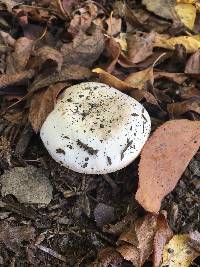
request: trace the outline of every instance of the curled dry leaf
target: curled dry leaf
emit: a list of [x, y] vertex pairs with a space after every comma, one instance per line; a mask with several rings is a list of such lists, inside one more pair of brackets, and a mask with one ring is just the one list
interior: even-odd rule
[[146, 83], [149, 81], [153, 84], [153, 79], [154, 81], [153, 74], [153, 68], [152, 66], [148, 68], [141, 71], [129, 74], [125, 80], [123, 81], [129, 84], [134, 88], [140, 89], [144, 89]]
[[113, 71], [118, 60], [119, 56], [121, 52], [121, 47], [119, 43], [113, 38], [109, 38], [106, 42], [105, 51], [106, 49], [106, 54], [109, 59], [108, 65], [107, 65], [106, 69], [110, 74]]
[[188, 77], [183, 73], [171, 73], [163, 71], [154, 71], [154, 78], [155, 80], [161, 78], [165, 78], [173, 81], [178, 84], [182, 84], [185, 80], [187, 80]]
[[117, 251], [127, 260], [133, 262], [134, 266], [138, 267], [142, 266], [152, 253], [153, 249], [153, 241], [156, 230], [157, 222], [157, 217], [153, 215], [149, 214], [147, 214], [144, 218], [140, 218], [133, 223], [127, 231], [121, 234], [118, 241], [119, 246], [117, 247]]
[[183, 114], [189, 111], [192, 111], [197, 113], [200, 114], [200, 96], [198, 97], [196, 97], [188, 99], [182, 102], [178, 102], [166, 105], [169, 113], [171, 117], [178, 117]]
[[99, 78], [101, 82], [109, 85], [121, 91], [124, 91], [133, 89], [133, 87], [129, 84], [119, 79], [113, 75], [107, 72], [100, 68], [98, 68], [91, 70], [95, 73], [97, 73], [99, 74]]
[[53, 110], [56, 99], [58, 95], [67, 85], [66, 83], [59, 83], [49, 87], [48, 89], [44, 91], [38, 92], [32, 96], [30, 104], [29, 115], [29, 120], [35, 132], [38, 132], [49, 113]]
[[46, 62], [51, 61], [57, 64], [57, 70], [60, 71], [63, 63], [63, 55], [57, 50], [51, 47], [47, 46], [44, 46], [40, 48], [36, 51], [36, 57], [34, 61], [34, 67], [39, 67]]
[[11, 56], [12, 56], [14, 68], [16, 72], [22, 71], [26, 69], [25, 68], [29, 59], [31, 55], [32, 50], [35, 43], [34, 41], [30, 39], [25, 37], [22, 37], [18, 39], [17, 40], [15, 43], [15, 49]]
[[144, 60], [151, 55], [152, 55], [154, 44], [155, 36], [156, 36], [155, 32], [146, 33], [142, 32], [137, 32], [137, 33], [130, 35], [127, 36], [127, 41], [128, 55], [128, 59], [133, 63], [138, 63]]
[[200, 35], [186, 36], [180, 36], [176, 37], [168, 38], [167, 39], [165, 35], [158, 35], [157, 33], [155, 40], [154, 47], [160, 47], [172, 50], [174, 50], [176, 45], [181, 44], [185, 47], [187, 53], [193, 53], [197, 51], [200, 47]]
[[23, 246], [22, 242], [25, 241], [30, 241], [34, 239], [35, 237], [35, 230], [33, 227], [27, 226], [11, 226], [6, 222], [1, 222], [0, 225], [0, 240], [4, 243], [6, 247], [16, 253], [18, 253], [20, 249], [21, 246]]
[[69, 29], [68, 27], [68, 31], [74, 38], [81, 30], [81, 32], [85, 32], [89, 29], [91, 25], [93, 20], [97, 17], [98, 11], [98, 9], [96, 5], [92, 3], [88, 3], [86, 6], [79, 9], [78, 9], [76, 13], [70, 22]]
[[200, 72], [200, 50], [199, 50], [196, 52], [192, 55], [191, 55], [186, 64], [185, 69], [185, 73], [190, 74], [198, 75]]
[[139, 101], [143, 100], [141, 99], [146, 99], [146, 101], [154, 105], [160, 106], [159, 105], [156, 99], [150, 92], [143, 90], [138, 90], [137, 87], [135, 87], [129, 83], [121, 80], [109, 73], [99, 68], [97, 68], [92, 71], [95, 72], [99, 74], [99, 78], [101, 82], [109, 85], [121, 91], [125, 91], [130, 90], [130, 93], [132, 97]]
[[161, 267], [166, 267], [164, 266], [173, 267], [180, 267], [178, 266], [185, 267], [189, 267], [192, 262], [196, 257], [200, 256], [200, 253], [190, 247], [188, 243], [188, 236], [187, 234], [184, 234], [180, 235], [175, 235], [165, 247], [164, 249], [163, 256], [163, 262]]
[[173, 120], [165, 123], [156, 130], [144, 146], [141, 156], [139, 167], [139, 187], [134, 198], [142, 205], [144, 209], [150, 212], [156, 213], [159, 211], [162, 199], [173, 190], [188, 164], [199, 148], [200, 144], [200, 122], [196, 121], [182, 120]]
[[111, 15], [108, 19], [105, 20], [106, 23], [108, 27], [107, 31], [107, 35], [112, 36], [110, 37], [115, 36], [117, 35], [117, 34], [121, 32], [122, 22], [121, 18], [116, 18]]
[[99, 57], [103, 51], [105, 45], [104, 36], [101, 30], [97, 28], [96, 28], [92, 34], [93, 35], [89, 36], [81, 32], [74, 38], [72, 43], [67, 44], [63, 44], [61, 48], [61, 52], [63, 55], [65, 64], [77, 64], [77, 62], [82, 66], [86, 66], [88, 67], [93, 65], [93, 64]]
[[27, 80], [32, 78], [34, 74], [34, 72], [33, 70], [29, 70], [27, 71], [23, 71], [18, 73], [12, 74], [4, 74], [0, 75], [0, 89], [9, 86], [20, 83], [27, 81]]
[[169, 240], [173, 237], [173, 233], [169, 226], [165, 217], [163, 214], [160, 214], [157, 219], [157, 228], [156, 233], [154, 237], [153, 245], [154, 249], [153, 256], [153, 267], [160, 267], [160, 266], [162, 262], [162, 258], [164, 247]]

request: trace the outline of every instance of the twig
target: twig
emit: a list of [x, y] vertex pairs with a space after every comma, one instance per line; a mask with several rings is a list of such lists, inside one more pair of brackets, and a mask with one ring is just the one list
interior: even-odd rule
[[41, 245], [36, 245], [36, 247], [43, 251], [44, 252], [45, 252], [50, 255], [66, 263], [67, 261], [66, 257], [63, 256], [59, 254], [55, 251], [51, 249]]

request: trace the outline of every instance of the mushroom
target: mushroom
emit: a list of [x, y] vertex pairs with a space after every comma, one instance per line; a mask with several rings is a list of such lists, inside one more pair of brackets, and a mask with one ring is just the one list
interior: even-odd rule
[[151, 127], [151, 122], [148, 113], [145, 109], [138, 101], [114, 88], [102, 83], [92, 82], [85, 82], [70, 87], [64, 90], [57, 102], [53, 111], [49, 114], [41, 128], [40, 135], [43, 142], [53, 159], [68, 168], [80, 173], [93, 174], [104, 174], [113, 172], [122, 169], [132, 162], [139, 154], [150, 133]]

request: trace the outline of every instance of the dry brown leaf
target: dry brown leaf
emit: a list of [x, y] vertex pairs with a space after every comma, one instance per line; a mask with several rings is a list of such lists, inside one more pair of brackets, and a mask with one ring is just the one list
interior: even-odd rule
[[178, 94], [182, 99], [189, 99], [193, 97], [200, 97], [200, 90], [192, 86], [190, 88], [190, 86], [188, 87], [182, 87], [180, 91], [179, 90]]
[[30, 71], [23, 71], [18, 73], [12, 74], [6, 74], [0, 75], [0, 89], [9, 86], [20, 83], [32, 78], [34, 74], [34, 71], [32, 70], [28, 70]]
[[197, 113], [200, 114], [200, 97], [195, 97], [186, 100], [182, 102], [178, 102], [166, 105], [169, 113], [172, 118], [177, 117], [178, 117], [183, 114], [189, 111], [192, 111]]
[[128, 55], [128, 59], [133, 63], [138, 63], [144, 60], [151, 55], [152, 55], [154, 44], [154, 42], [156, 34], [153, 32], [148, 33], [140, 32], [138, 31], [137, 33], [130, 35], [127, 36], [127, 41]]
[[151, 103], [151, 104], [159, 106], [159, 105], [156, 99], [150, 92], [143, 90], [138, 90], [138, 89], [127, 82], [121, 80], [109, 73], [99, 68], [97, 68], [92, 71], [95, 72], [99, 74], [99, 78], [101, 82], [113, 87], [121, 91], [125, 91], [130, 90], [130, 95], [137, 100], [140, 101], [145, 98], [147, 102]]
[[142, 205], [144, 209], [150, 212], [157, 213], [159, 211], [162, 199], [173, 190], [188, 164], [199, 148], [200, 144], [200, 122], [196, 121], [182, 120], [173, 120], [165, 123], [157, 129], [146, 143], [142, 151], [139, 167], [139, 187], [135, 197], [138, 202]]
[[105, 45], [104, 36], [101, 30], [97, 28], [94, 31], [90, 37], [82, 32], [81, 32], [74, 38], [72, 43], [67, 44], [63, 44], [61, 48], [61, 52], [63, 55], [65, 64], [77, 64], [77, 62], [82, 66], [88, 66], [86, 67], [92, 66], [95, 61], [97, 60], [103, 51]]
[[70, 22], [69, 29], [68, 27], [68, 32], [72, 34], [73, 37], [75, 37], [80, 31], [85, 32], [89, 29], [91, 25], [93, 20], [97, 17], [98, 11], [98, 10], [97, 6], [93, 3], [88, 3], [86, 6], [79, 9], [78, 9], [76, 13]]
[[109, 61], [107, 67], [105, 68], [110, 74], [113, 71], [118, 60], [119, 56], [121, 52], [121, 48], [120, 44], [116, 42], [114, 38], [109, 38], [106, 42], [105, 51], [106, 49], [106, 55], [109, 59]]
[[149, 214], [147, 214], [144, 218], [140, 218], [133, 223], [130, 227], [127, 232], [125, 232], [119, 237], [117, 250], [126, 260], [131, 261], [134, 265], [134, 266], [138, 267], [142, 266], [152, 253], [153, 249], [153, 241], [156, 230], [157, 222], [157, 217], [153, 215]]
[[200, 72], [200, 50], [199, 50], [196, 52], [192, 55], [191, 55], [186, 64], [185, 69], [185, 73], [190, 74], [194, 74], [198, 75]]
[[154, 237], [153, 245], [154, 249], [153, 256], [153, 267], [160, 267], [162, 260], [162, 256], [164, 248], [164, 247], [168, 241], [172, 238], [173, 234], [172, 230], [170, 228], [164, 215], [162, 214], [160, 214], [157, 219], [157, 228], [156, 233]]
[[47, 90], [39, 92], [38, 92], [32, 96], [30, 105], [29, 114], [29, 120], [35, 132], [38, 132], [49, 113], [53, 110], [56, 99], [58, 95], [67, 85], [66, 83], [61, 83], [50, 86]]
[[107, 35], [112, 36], [110, 37], [115, 36], [117, 35], [117, 34], [121, 32], [122, 22], [121, 18], [116, 18], [111, 15], [108, 19], [105, 20], [106, 23], [108, 27], [107, 31]]
[[149, 81], [153, 84], [153, 68], [152, 66], [148, 68], [141, 71], [129, 74], [125, 80], [123, 81], [129, 84], [134, 88], [140, 89], [144, 89], [146, 83]]
[[15, 50], [12, 54], [12, 59], [13, 57], [15, 71], [17, 72], [25, 70], [27, 63], [31, 55], [31, 53], [35, 43], [34, 41], [30, 39], [25, 37], [22, 37], [18, 39], [17, 40], [15, 43]]
[[51, 61], [56, 64], [58, 72], [59, 70], [60, 72], [63, 62], [63, 55], [57, 50], [51, 47], [47, 46], [42, 46], [44, 47], [39, 48], [36, 52], [35, 58], [33, 62], [33, 66], [31, 67], [41, 67], [45, 62], [49, 62]]
[[188, 77], [183, 73], [171, 73], [163, 71], [154, 71], [154, 78], [155, 80], [160, 78], [164, 78], [163, 77], [173, 81], [177, 83], [178, 84], [182, 84]]
[[92, 71], [99, 74], [99, 78], [102, 83], [108, 84], [108, 85], [113, 87], [121, 91], [124, 91], [129, 90], [134, 88], [129, 84], [119, 79], [113, 75], [107, 72], [100, 68], [95, 68], [97, 69], [93, 69]]
[[29, 92], [30, 93], [32, 93], [36, 91], [41, 88], [46, 87], [53, 84], [58, 82], [62, 82], [72, 80], [70, 81], [77, 80], [83, 80], [89, 78], [91, 75], [91, 71], [87, 68], [82, 66], [76, 65], [71, 65], [67, 66], [63, 66], [63, 67], [60, 72], [56, 72], [52, 74], [44, 74], [38, 75], [31, 85]]

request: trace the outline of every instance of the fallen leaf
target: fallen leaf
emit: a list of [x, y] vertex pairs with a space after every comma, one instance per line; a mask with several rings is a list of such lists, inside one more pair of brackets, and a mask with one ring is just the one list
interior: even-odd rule
[[[165, 123], [155, 131], [148, 141], [145, 144], [141, 154], [141, 158], [139, 166], [139, 186], [135, 197], [138, 202], [142, 205], [144, 209], [150, 212], [157, 213], [159, 211], [162, 199], [173, 190], [188, 164], [199, 148], [200, 144], [200, 122], [196, 121], [182, 120], [173, 120]], [[152, 192], [152, 187], [153, 189], [153, 195]]]
[[148, 10], [156, 14], [157, 15], [166, 19], [172, 19], [172, 20], [176, 17], [176, 13], [174, 7], [175, 7], [174, 2], [175, 1], [169, 0], [152, 0], [150, 1], [146, 0], [142, 0], [142, 3], [146, 6], [147, 10]]
[[61, 48], [61, 52], [63, 55], [65, 64], [77, 64], [77, 62], [82, 66], [88, 66], [86, 67], [92, 66], [94, 62], [98, 59], [102, 52], [103, 52], [105, 44], [104, 37], [103, 33], [97, 27], [91, 36], [89, 36], [81, 32], [74, 38], [72, 43], [67, 44], [63, 44]]
[[176, 45], [178, 44], [182, 44], [185, 48], [187, 53], [193, 53], [197, 51], [200, 47], [200, 35], [182, 36], [174, 37], [170, 38], [166, 38], [166, 36], [158, 35], [157, 33], [154, 45], [154, 47], [160, 47], [172, 50], [174, 50]]
[[181, 235], [175, 235], [165, 247], [164, 249], [163, 256], [163, 262], [161, 267], [167, 267], [165, 266], [172, 267], [179, 267], [177, 266], [185, 267], [189, 267], [193, 260], [200, 255], [197, 251], [191, 248], [188, 244], [188, 236], [187, 234], [183, 234]]
[[193, 231], [195, 232], [191, 232], [189, 233], [188, 242], [189, 246], [191, 247], [200, 253], [200, 233], [197, 231]]
[[153, 254], [153, 267], [160, 267], [160, 266], [162, 262], [162, 258], [164, 247], [169, 241], [173, 236], [173, 233], [169, 226], [165, 217], [163, 214], [160, 214], [157, 219], [157, 228], [156, 233], [154, 237], [153, 245], [154, 249]]
[[184, 86], [186, 87], [182, 87], [181, 90], [178, 91], [178, 95], [182, 98], [180, 99], [189, 99], [195, 97], [193, 98], [200, 97], [200, 90], [192, 86]]
[[128, 52], [127, 50], [128, 58], [132, 63], [138, 63], [144, 60], [151, 55], [152, 55], [153, 51], [155, 36], [156, 36], [155, 32], [146, 33], [137, 31], [135, 34], [127, 35], [127, 44]]
[[157, 222], [157, 217], [153, 215], [149, 214], [147, 214], [144, 218], [140, 218], [135, 221], [129, 228], [126, 232], [122, 233], [120, 237], [119, 236], [117, 251], [127, 260], [132, 262], [135, 267], [139, 267], [142, 266], [152, 253], [153, 249], [153, 241], [156, 230]]
[[178, 15], [179, 16], [182, 23], [188, 28], [192, 30], [194, 26], [196, 15], [196, 9], [192, 4], [180, 3], [175, 6], [175, 10]]
[[16, 41], [9, 33], [2, 31], [0, 31], [0, 35], [2, 38], [5, 44], [10, 46], [13, 47], [14, 47]]
[[15, 49], [12, 55], [14, 67], [16, 72], [24, 71], [26, 67], [28, 61], [31, 55], [35, 42], [32, 40], [28, 38], [24, 37], [19, 37], [15, 43]]
[[116, 42], [114, 38], [109, 38], [106, 42], [105, 50], [106, 54], [106, 55], [109, 59], [109, 61], [105, 69], [110, 73], [114, 70], [116, 64], [117, 64], [119, 56], [121, 52], [121, 48], [120, 44]]
[[191, 55], [186, 64], [185, 69], [185, 73], [194, 75], [198, 75], [200, 72], [200, 50], [197, 51], [193, 54]]
[[126, 33], [121, 32], [119, 36], [120, 37], [116, 37], [114, 38], [116, 42], [118, 42], [120, 44], [122, 51], [127, 51], [128, 50], [127, 45], [126, 37]]
[[93, 69], [92, 72], [97, 73], [99, 74], [99, 78], [101, 82], [109, 85], [121, 91], [129, 90], [134, 88], [129, 84], [119, 79], [113, 75], [107, 72], [100, 68], [95, 68], [97, 69]]
[[156, 99], [150, 92], [143, 90], [139, 90], [135, 87], [129, 83], [121, 80], [109, 73], [99, 68], [97, 68], [92, 71], [95, 72], [99, 74], [99, 78], [101, 82], [113, 87], [121, 91], [125, 91], [130, 90], [130, 95], [137, 100], [140, 101], [144, 99], [146, 99], [146, 101], [154, 105], [159, 106], [159, 105]]
[[52, 85], [47, 89], [47, 90], [35, 93], [32, 97], [31, 99], [29, 113], [29, 120], [35, 132], [38, 132], [49, 113], [53, 110], [56, 99], [58, 95], [67, 85], [66, 83], [60, 83]]
[[63, 67], [60, 72], [56, 72], [52, 74], [45, 73], [43, 74], [38, 75], [31, 85], [29, 90], [29, 94], [32, 93], [36, 92], [38, 89], [43, 88], [58, 82], [70, 81], [79, 80], [83, 80], [89, 78], [91, 75], [91, 73], [89, 69], [85, 67], [77, 65], [70, 65], [66, 66], [63, 66]]
[[0, 89], [9, 86], [23, 82], [27, 81], [27, 80], [32, 78], [34, 74], [34, 72], [33, 70], [29, 70], [27, 71], [23, 71], [18, 73], [12, 74], [4, 74], [0, 75]]
[[106, 23], [108, 27], [107, 31], [107, 35], [111, 36], [111, 37], [115, 36], [119, 33], [121, 32], [122, 22], [121, 18], [116, 18], [111, 15], [108, 19], [105, 20]]
[[186, 81], [188, 77], [183, 73], [171, 73], [163, 71], [155, 71], [155, 69], [153, 74], [154, 76], [155, 81], [156, 79], [165, 78], [171, 80], [177, 83], [177, 84], [181, 84], [185, 81]]
[[129, 74], [125, 80], [123, 81], [129, 84], [134, 88], [140, 89], [144, 89], [146, 83], [149, 81], [153, 84], [153, 68], [152, 66], [148, 68], [141, 71]]
[[198, 97], [196, 97], [188, 99], [182, 102], [179, 102], [168, 104], [167, 107], [169, 113], [172, 118], [177, 117], [178, 117], [183, 114], [189, 111], [192, 111], [197, 113], [200, 114], [200, 96]]
[[9, 222], [4, 222], [4, 221], [0, 223], [0, 238], [1, 242], [3, 242], [7, 248], [16, 253], [19, 253], [20, 247], [24, 246], [23, 245], [24, 240], [25, 241], [27, 242], [33, 240], [35, 237], [35, 230], [33, 227], [29, 226], [12, 226], [7, 223]]
[[93, 20], [97, 17], [98, 13], [98, 9], [96, 5], [93, 3], [87, 3], [87, 5], [86, 6], [79, 9], [78, 9], [76, 13], [70, 22], [69, 29], [68, 27], [68, 32], [72, 34], [73, 37], [75, 37], [80, 31], [85, 32], [89, 29], [91, 25]]
[[36, 51], [34, 62], [32, 67], [40, 67], [46, 62], [50, 63], [49, 62], [51, 61], [55, 63], [57, 67], [57, 70], [60, 71], [63, 63], [63, 55], [57, 50], [51, 47], [47, 46], [44, 46], [40, 48]]

